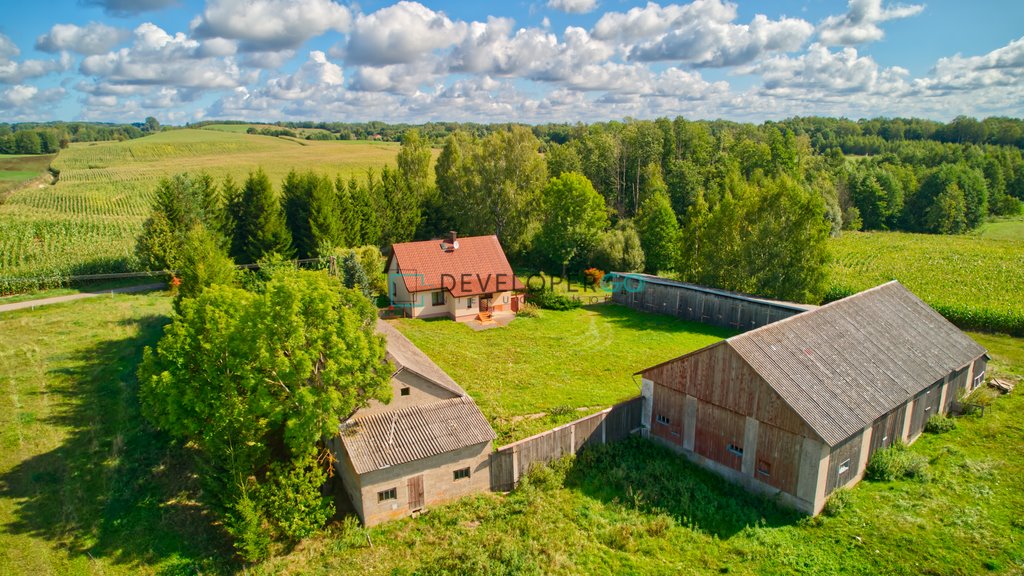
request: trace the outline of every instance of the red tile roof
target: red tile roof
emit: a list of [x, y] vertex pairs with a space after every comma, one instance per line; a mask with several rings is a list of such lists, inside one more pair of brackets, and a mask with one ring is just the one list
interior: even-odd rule
[[397, 268], [402, 276], [409, 293], [446, 289], [455, 297], [469, 296], [513, 290], [521, 290], [525, 287], [515, 276], [496, 235], [458, 238], [458, 249], [445, 251], [442, 247], [442, 240], [435, 240], [394, 244], [392, 258], [397, 261]]

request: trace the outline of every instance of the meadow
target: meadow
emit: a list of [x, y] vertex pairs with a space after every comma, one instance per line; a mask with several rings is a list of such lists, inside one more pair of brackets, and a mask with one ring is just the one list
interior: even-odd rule
[[[342, 141], [304, 141], [210, 130], [181, 129], [162, 132], [132, 141], [75, 143], [60, 153], [51, 165], [61, 173], [54, 186], [28, 187], [12, 193], [0, 207], [0, 293], [57, 285], [67, 275], [125, 271], [135, 269], [134, 242], [150, 209], [159, 179], [184, 171], [206, 171], [219, 181], [229, 174], [240, 184], [249, 172], [262, 167], [277, 186], [291, 169], [316, 171], [332, 175], [361, 177], [369, 169], [395, 163], [398, 144]], [[40, 278], [44, 280], [24, 281], [19, 279]]]
[[48, 182], [49, 176], [47, 169], [56, 155], [34, 155], [0, 154], [0, 204], [2, 204], [8, 194], [12, 191], [25, 185], [29, 180], [38, 179]]
[[[517, 491], [507, 495], [486, 494], [434, 509], [422, 515], [363, 530], [352, 519], [340, 519], [318, 535], [258, 566], [244, 566], [230, 560], [231, 549], [204, 507], [189, 452], [148, 427], [138, 413], [135, 370], [143, 346], [156, 343], [171, 307], [165, 293], [99, 298], [0, 315], [0, 333], [6, 334], [0, 361], [0, 574], [361, 574], [839, 574], [1019, 574], [1024, 568], [1024, 507], [1023, 394], [994, 398], [983, 415], [958, 418], [956, 430], [940, 435], [926, 434], [909, 449], [928, 458], [929, 479], [861, 483], [850, 492], [850, 504], [836, 517], [803, 518], [747, 493], [649, 442], [635, 440], [603, 448], [534, 473]], [[992, 353], [992, 373], [1024, 375], [1023, 341], [1005, 336], [971, 334]], [[491, 330], [470, 336], [521, 338], [514, 330]], [[586, 328], [567, 336], [567, 343], [586, 348]]]
[[1018, 227], [1018, 222], [1010, 221], [972, 235], [945, 236], [891, 232], [847, 232], [830, 242], [834, 257], [830, 272], [831, 286], [827, 299], [836, 299], [891, 280], [896, 279], [961, 328], [989, 331], [1024, 336], [1024, 237], [1002, 238]]
[[636, 371], [716, 342], [734, 333], [697, 323], [681, 322], [671, 317], [640, 312], [614, 304], [602, 304], [569, 311], [541, 310], [537, 318], [517, 317], [509, 326], [476, 332], [464, 324], [445, 320], [400, 319], [395, 322], [400, 330], [470, 393], [497, 432], [499, 445], [523, 438], [639, 395], [639, 377], [632, 376]]

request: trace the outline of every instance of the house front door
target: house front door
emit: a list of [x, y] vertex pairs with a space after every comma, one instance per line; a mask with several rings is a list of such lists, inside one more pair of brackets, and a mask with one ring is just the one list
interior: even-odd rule
[[480, 297], [479, 302], [479, 312], [486, 312], [490, 311], [491, 307], [491, 295], [485, 295]]
[[417, 475], [408, 479], [407, 484], [409, 509], [413, 511], [423, 508], [424, 504], [424, 498], [423, 475]]

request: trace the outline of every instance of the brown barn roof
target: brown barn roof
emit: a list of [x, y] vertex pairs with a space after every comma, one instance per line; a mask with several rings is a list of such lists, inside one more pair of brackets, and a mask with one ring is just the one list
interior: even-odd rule
[[472, 400], [468, 397], [459, 397], [393, 411], [353, 418], [341, 426], [340, 435], [357, 475], [437, 455], [484, 442], [489, 442], [495, 438], [495, 433]]
[[983, 348], [899, 283], [893, 281], [821, 307], [730, 338], [724, 342], [737, 352], [825, 442], [834, 446], [957, 369], [964, 366], [985, 353]]
[[413, 372], [431, 382], [460, 396], [467, 396], [466, 392], [445, 372], [398, 330], [383, 320], [377, 319], [377, 331], [385, 336], [387, 341], [387, 357], [396, 367], [396, 374], [404, 370]]
[[443, 250], [441, 240], [435, 240], [394, 244], [391, 258], [396, 259], [407, 289], [410, 293], [446, 289], [455, 297], [459, 297], [521, 289], [525, 288], [515, 276], [497, 237], [492, 235], [460, 238], [455, 249]]

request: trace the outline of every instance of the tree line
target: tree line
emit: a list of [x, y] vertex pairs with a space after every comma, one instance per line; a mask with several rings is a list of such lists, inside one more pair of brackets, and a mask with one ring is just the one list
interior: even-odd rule
[[144, 122], [131, 124], [117, 124], [82, 122], [10, 123], [0, 123], [0, 154], [48, 154], [55, 153], [74, 142], [119, 141], [138, 138], [159, 130], [161, 125], [154, 117], [148, 117]]

